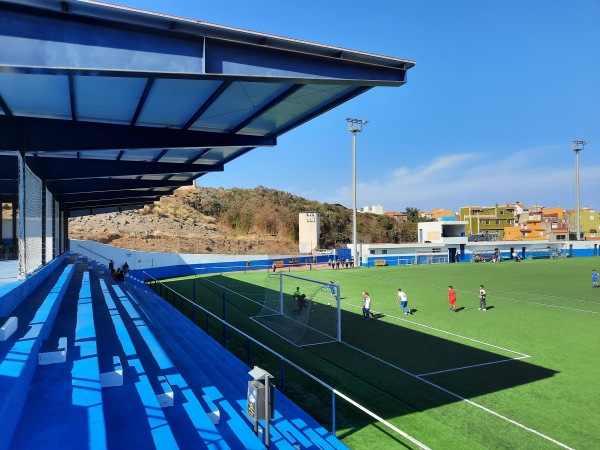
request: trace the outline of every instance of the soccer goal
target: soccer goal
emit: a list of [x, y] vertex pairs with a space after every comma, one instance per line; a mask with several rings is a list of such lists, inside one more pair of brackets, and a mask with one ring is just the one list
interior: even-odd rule
[[269, 274], [265, 287], [265, 293], [263, 307], [260, 313], [251, 319], [290, 342], [298, 346], [306, 346], [341, 341], [341, 323], [340, 288], [338, 284], [309, 279], [282, 272]]
[[551, 259], [554, 250], [547, 246], [548, 247], [534, 248], [530, 248], [526, 253], [526, 258], [529, 259]]
[[428, 264], [440, 264], [449, 262], [449, 258], [447, 253], [434, 252], [428, 251], [421, 252], [417, 251], [415, 254], [415, 262], [417, 265]]

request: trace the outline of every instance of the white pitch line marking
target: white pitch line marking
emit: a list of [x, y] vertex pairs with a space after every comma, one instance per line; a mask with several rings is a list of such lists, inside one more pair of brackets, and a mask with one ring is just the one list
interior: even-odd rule
[[457, 394], [408, 371], [370, 354], [362, 350], [344, 342], [341, 343], [376, 360], [397, 370], [421, 381], [450, 395], [482, 410], [514, 425], [532, 433], [561, 447], [570, 450], [574, 450], [574, 449], [536, 430], [498, 413], [484, 406], [467, 399]]
[[600, 302], [597, 301], [581, 299], [569, 297], [545, 294], [529, 293], [523, 293], [507, 291], [499, 291], [495, 290], [494, 293], [501, 294], [505, 294], [521, 296], [536, 297], [548, 298], [562, 300], [567, 301], [571, 301], [583, 303], [588, 303], [593, 305], [600, 306]]
[[[471, 338], [447, 331], [443, 330], [416, 322], [404, 319], [400, 317], [385, 313], [381, 313], [388, 317], [393, 318], [397, 320], [402, 321], [422, 327], [453, 336], [462, 339], [477, 343], [483, 345], [519, 355], [522, 357], [529, 357], [531, 356], [524, 353], [512, 350], [492, 344], [481, 341]], [[341, 302], [347, 305], [357, 308], [361, 308], [362, 307], [346, 302]]]
[[[600, 314], [600, 312], [562, 306], [524, 300], [520, 300], [508, 297], [494, 296], [494, 298], [525, 303], [553, 308], [563, 309], [586, 313], [596, 314]], [[580, 299], [576, 299], [556, 296], [544, 296], [546, 297], [590, 303], [594, 305], [598, 305], [597, 302]], [[441, 287], [432, 285], [420, 283], [408, 282], [404, 282], [402, 283], [434, 289], [438, 289]], [[391, 281], [400, 281], [393, 278], [379, 277], [373, 277], [372, 279]], [[541, 294], [525, 293], [515, 293], [509, 292], [507, 293], [528, 296], [541, 296]], [[476, 294], [476, 292], [462, 289], [463, 290], [456, 289], [457, 292], [471, 294]], [[500, 293], [506, 293], [506, 291], [496, 291]], [[364, 276], [361, 278], [370, 278]]]
[[593, 311], [581, 309], [562, 306], [556, 305], [551, 305], [539, 302], [528, 301], [526, 300], [521, 300], [508, 297], [500, 297], [496, 296], [495, 298], [504, 300], [524, 303], [551, 308], [564, 309], [572, 311], [587, 313], [594, 314], [600, 314], [600, 312]]
[[466, 366], [461, 367], [426, 373], [416, 375], [417, 377], [421, 377], [450, 372], [455, 371], [467, 369], [496, 364], [514, 361], [528, 358], [531, 356], [522, 356], [520, 357], [510, 358], [496, 361]]
[[[422, 375], [417, 375], [410, 372], [373, 355], [367, 352], [342, 341], [341, 343], [380, 362], [427, 384], [469, 404], [525, 430], [551, 442], [563, 448], [570, 450], [574, 449], [536, 430], [498, 413], [484, 406], [467, 399], [432, 382], [422, 377], [445, 371], [434, 372]], [[391, 317], [396, 319], [418, 325], [438, 331], [486, 345], [520, 355], [522, 357], [509, 359], [502, 362], [528, 358], [531, 356], [525, 354], [497, 346], [442, 330], [415, 322], [409, 321], [396, 316], [386, 314], [387, 317]], [[361, 307], [349, 303], [343, 302], [346, 304], [357, 308]], [[464, 368], [457, 368], [446, 371], [459, 370]], [[493, 364], [496, 362], [488, 363], [481, 365]]]

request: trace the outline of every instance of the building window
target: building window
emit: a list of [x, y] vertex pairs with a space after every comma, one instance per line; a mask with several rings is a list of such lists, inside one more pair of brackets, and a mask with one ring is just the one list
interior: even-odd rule
[[504, 210], [500, 210], [499, 213], [500, 215], [504, 215]]
[[556, 235], [556, 239], [559, 240], [564, 240], [562, 241], [566, 240], [566, 235]]
[[387, 254], [388, 253], [387, 249], [383, 249], [382, 252], [382, 254]]
[[375, 250], [371, 249], [370, 252], [370, 254], [375, 254]]
[[490, 224], [490, 220], [486, 220], [485, 223], [487, 225], [489, 225]]
[[495, 221], [497, 225], [500, 224], [500, 220], [499, 219], [495, 219], [497, 220]]

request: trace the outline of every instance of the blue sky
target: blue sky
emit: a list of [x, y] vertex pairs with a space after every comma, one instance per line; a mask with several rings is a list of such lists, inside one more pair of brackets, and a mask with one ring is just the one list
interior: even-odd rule
[[590, 141], [579, 157], [581, 205], [600, 209], [600, 0], [374, 0], [367, 2], [328, 0], [279, 1], [255, 0], [119, 0], [119, 4], [283, 36], [413, 60], [418, 64], [408, 72], [408, 82], [404, 87], [377, 87], [279, 138], [278, 147], [255, 150], [226, 166], [225, 172], [201, 177], [199, 185], [227, 188], [265, 186], [319, 201], [351, 206], [351, 138], [345, 118], [354, 117], [370, 120], [357, 139], [357, 206], [382, 204], [385, 211], [404, 211], [406, 207], [456, 209], [465, 204], [485, 206], [519, 201], [527, 205], [575, 207], [573, 139]]

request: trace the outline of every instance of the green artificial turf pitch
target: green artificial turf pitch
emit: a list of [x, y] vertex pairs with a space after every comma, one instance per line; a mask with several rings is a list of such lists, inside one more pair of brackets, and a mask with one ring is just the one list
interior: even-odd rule
[[[342, 342], [297, 348], [248, 318], [260, 312], [267, 272], [214, 275], [196, 279], [196, 302], [222, 318], [224, 291], [226, 320], [413, 437], [432, 448], [489, 449], [600, 448], [600, 390], [597, 385], [600, 366], [600, 289], [592, 289], [591, 270], [600, 266], [598, 257], [520, 262], [450, 264], [329, 270], [296, 271], [292, 274], [323, 281], [335, 280], [342, 289]], [[229, 330], [225, 337], [228, 349], [250, 365], [259, 365], [275, 375], [275, 384], [330, 430], [331, 424], [331, 393], [289, 366], [282, 375], [280, 361], [253, 344], [248, 361], [248, 342]], [[336, 435], [351, 448], [412, 448], [416, 446], [339, 398], [336, 402]], [[221, 325], [196, 312], [195, 321], [222, 342], [223, 334]], [[193, 298], [192, 278], [168, 281], [169, 286], [189, 298]], [[363, 289], [370, 293], [375, 319], [363, 321], [361, 309]], [[404, 315], [395, 303], [398, 287], [407, 292], [413, 315]], [[456, 289], [458, 313], [450, 312], [446, 294], [450, 283]], [[478, 311], [478, 292], [480, 283], [486, 287], [488, 311]]]

